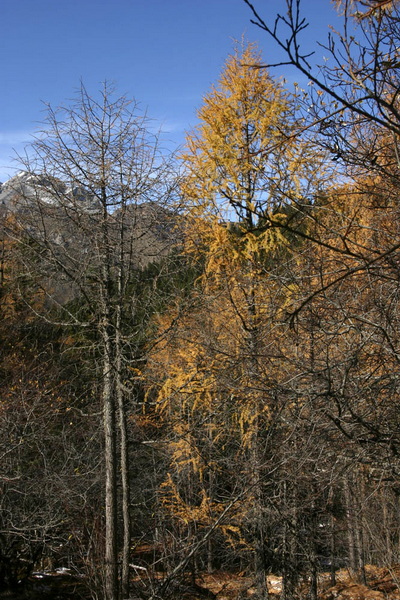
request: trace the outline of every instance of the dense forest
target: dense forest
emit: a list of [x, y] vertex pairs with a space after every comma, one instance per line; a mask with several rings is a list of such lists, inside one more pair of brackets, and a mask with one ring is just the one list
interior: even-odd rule
[[366, 585], [369, 565], [394, 569], [400, 558], [400, 80], [399, 76], [400, 6], [395, 0], [338, 1], [344, 31], [330, 34], [324, 50], [328, 57], [318, 69], [299, 44], [305, 24], [297, 0], [287, 0], [287, 12], [271, 24], [246, 0], [253, 22], [274, 40], [284, 57], [281, 63], [297, 68], [299, 81], [290, 91], [252, 43], [238, 43], [198, 112], [198, 123], [177, 155], [167, 154], [147, 117], [108, 83], [94, 96], [82, 85], [72, 104], [48, 110], [46, 122], [20, 161], [21, 172], [1, 186], [0, 285], [0, 592], [21, 598], [46, 597], [32, 587], [32, 573], [62, 573], [75, 584], [56, 597], [92, 597], [98, 600], [188, 598], [189, 583], [193, 593], [214, 596], [201, 585], [201, 574], [240, 574], [248, 583], [237, 596], [266, 600], [272, 592], [266, 583], [272, 574], [281, 578], [281, 600], [318, 597], [322, 572], [334, 587], [338, 570], [346, 568], [353, 580]]

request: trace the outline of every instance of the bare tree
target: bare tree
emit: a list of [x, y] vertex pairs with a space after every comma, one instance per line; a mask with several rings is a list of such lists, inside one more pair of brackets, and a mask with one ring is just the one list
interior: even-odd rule
[[[103, 414], [105, 483], [105, 597], [109, 600], [118, 598], [118, 557], [119, 473], [121, 473], [123, 534], [122, 567], [122, 595], [127, 598], [130, 537], [130, 502], [126, 411], [135, 391], [129, 369], [139, 357], [143, 334], [137, 315], [137, 288], [134, 283], [143, 267], [171, 250], [171, 235], [170, 214], [166, 208], [174, 190], [171, 165], [162, 154], [157, 135], [153, 135], [146, 115], [140, 114], [138, 106], [123, 97], [116, 97], [113, 88], [106, 82], [98, 97], [92, 97], [82, 85], [72, 106], [53, 110], [49, 105], [44, 130], [38, 134], [23, 160], [24, 173], [9, 184], [9, 201], [17, 215], [19, 226], [18, 238], [26, 273], [35, 279], [47, 301], [46, 319], [85, 333], [87, 344], [94, 342], [90, 351], [97, 361], [96, 370]], [[18, 233], [8, 229], [9, 236]]]

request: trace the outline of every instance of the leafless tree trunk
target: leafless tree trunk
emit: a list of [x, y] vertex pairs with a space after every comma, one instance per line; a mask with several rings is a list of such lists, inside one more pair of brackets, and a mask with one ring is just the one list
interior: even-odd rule
[[[139, 115], [126, 98], [114, 98], [114, 90], [106, 83], [98, 99], [91, 97], [82, 85], [75, 105], [54, 110], [49, 107], [45, 130], [34, 142], [24, 163], [26, 173], [14, 181], [15, 206], [22, 236], [10, 230], [10, 234], [19, 240], [27, 270], [33, 275], [50, 303], [50, 311], [44, 318], [57, 320], [60, 326], [71, 327], [90, 332], [93, 353], [96, 357], [102, 408], [104, 431], [105, 505], [105, 600], [118, 600], [120, 593], [118, 579], [118, 553], [122, 549], [122, 569], [121, 592], [125, 599], [129, 594], [129, 555], [131, 540], [130, 489], [128, 455], [127, 403], [133, 395], [125, 383], [129, 372], [127, 366], [136, 354], [142, 332], [133, 325], [136, 318], [131, 286], [145, 266], [167, 254], [171, 248], [171, 237], [166, 206], [174, 189], [173, 173], [168, 159], [159, 150], [157, 138], [148, 132], [146, 116]], [[123, 538], [121, 545], [118, 539], [118, 521], [122, 518]], [[67, 303], [72, 299], [78, 306], [77, 311]], [[119, 495], [119, 481], [123, 491]]]

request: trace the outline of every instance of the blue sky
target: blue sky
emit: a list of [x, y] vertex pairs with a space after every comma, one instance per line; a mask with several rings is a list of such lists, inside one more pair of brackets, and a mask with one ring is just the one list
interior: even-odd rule
[[[250, 23], [251, 13], [243, 0], [0, 0], [0, 32], [0, 181], [4, 181], [15, 172], [17, 165], [11, 160], [15, 150], [21, 151], [44, 117], [44, 102], [55, 107], [71, 98], [82, 80], [89, 92], [95, 93], [104, 79], [115, 82], [119, 93], [135, 98], [144, 110], [163, 127], [173, 146], [184, 142], [184, 133], [196, 123], [196, 110], [201, 106], [202, 98], [218, 78], [228, 54], [232, 51], [234, 40], [246, 39], [258, 43], [266, 61], [275, 61], [278, 50], [258, 28]], [[303, 11], [311, 25], [305, 36], [305, 44], [314, 47], [316, 41], [326, 41], [328, 24], [334, 24], [336, 17], [330, 0], [303, 0]], [[278, 10], [284, 10], [284, 0], [252, 0], [264, 19], [271, 21]], [[286, 76], [289, 81], [298, 79], [294, 71], [278, 70], [272, 72], [277, 76]]]

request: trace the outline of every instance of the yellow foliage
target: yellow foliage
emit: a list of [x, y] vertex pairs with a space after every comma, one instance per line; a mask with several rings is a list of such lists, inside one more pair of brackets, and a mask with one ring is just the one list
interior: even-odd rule
[[262, 64], [261, 56], [254, 44], [243, 44], [237, 46], [233, 55], [229, 57], [219, 81], [204, 98], [203, 105], [198, 112], [200, 124], [186, 139], [186, 149], [182, 156], [185, 167], [185, 175], [182, 185], [182, 194], [188, 211], [195, 219], [206, 211], [220, 221], [239, 221], [249, 230], [264, 216], [270, 217], [280, 202], [286, 202], [295, 197], [307, 179], [309, 188], [316, 187], [325, 175], [323, 158], [318, 156], [315, 145], [297, 139], [297, 123], [294, 100], [278, 81], [271, 78]]
[[[243, 464], [250, 463], [260, 434], [265, 438], [278, 411], [272, 391], [284, 386], [284, 382], [292, 376], [290, 363], [296, 351], [287, 334], [289, 326], [282, 318], [286, 308], [291, 305], [298, 291], [297, 285], [290, 280], [285, 288], [279, 284], [274, 274], [281, 266], [277, 257], [291, 255], [290, 241], [283, 228], [290, 210], [295, 211], [288, 199], [297, 197], [305, 178], [311, 175], [316, 183], [323, 172], [317, 159], [311, 161], [312, 148], [297, 144], [292, 135], [294, 128], [293, 111], [288, 93], [260, 67], [261, 58], [253, 45], [248, 45], [230, 57], [218, 84], [206, 97], [199, 113], [200, 125], [187, 139], [187, 146], [183, 158], [186, 170], [182, 190], [185, 206], [185, 251], [202, 265], [203, 270], [191, 292], [188, 313], [172, 306], [170, 314], [158, 317], [160, 329], [171, 331], [170, 335], [152, 351], [147, 369], [156, 374], [163, 373], [150, 393], [155, 394], [159, 416], [170, 423], [170, 474], [161, 489], [163, 507], [173, 517], [188, 525], [193, 522], [203, 525], [211, 523], [224, 507], [222, 502], [213, 501], [212, 478], [221, 472], [226, 448], [233, 445], [236, 458]], [[235, 517], [220, 527], [230, 544], [245, 545], [238, 508]], [[182, 477], [190, 489], [185, 495], [179, 482]], [[280, 359], [283, 355], [288, 359], [284, 370]], [[254, 497], [250, 491], [248, 502]]]
[[172, 478], [171, 474], [167, 474], [167, 479], [161, 486], [161, 500], [162, 504], [176, 519], [181, 521], [185, 524], [194, 523], [203, 527], [211, 525], [217, 516], [222, 512], [224, 507], [221, 504], [212, 502], [208, 497], [204, 489], [200, 490], [199, 497], [196, 505], [185, 502], [181, 496]]

